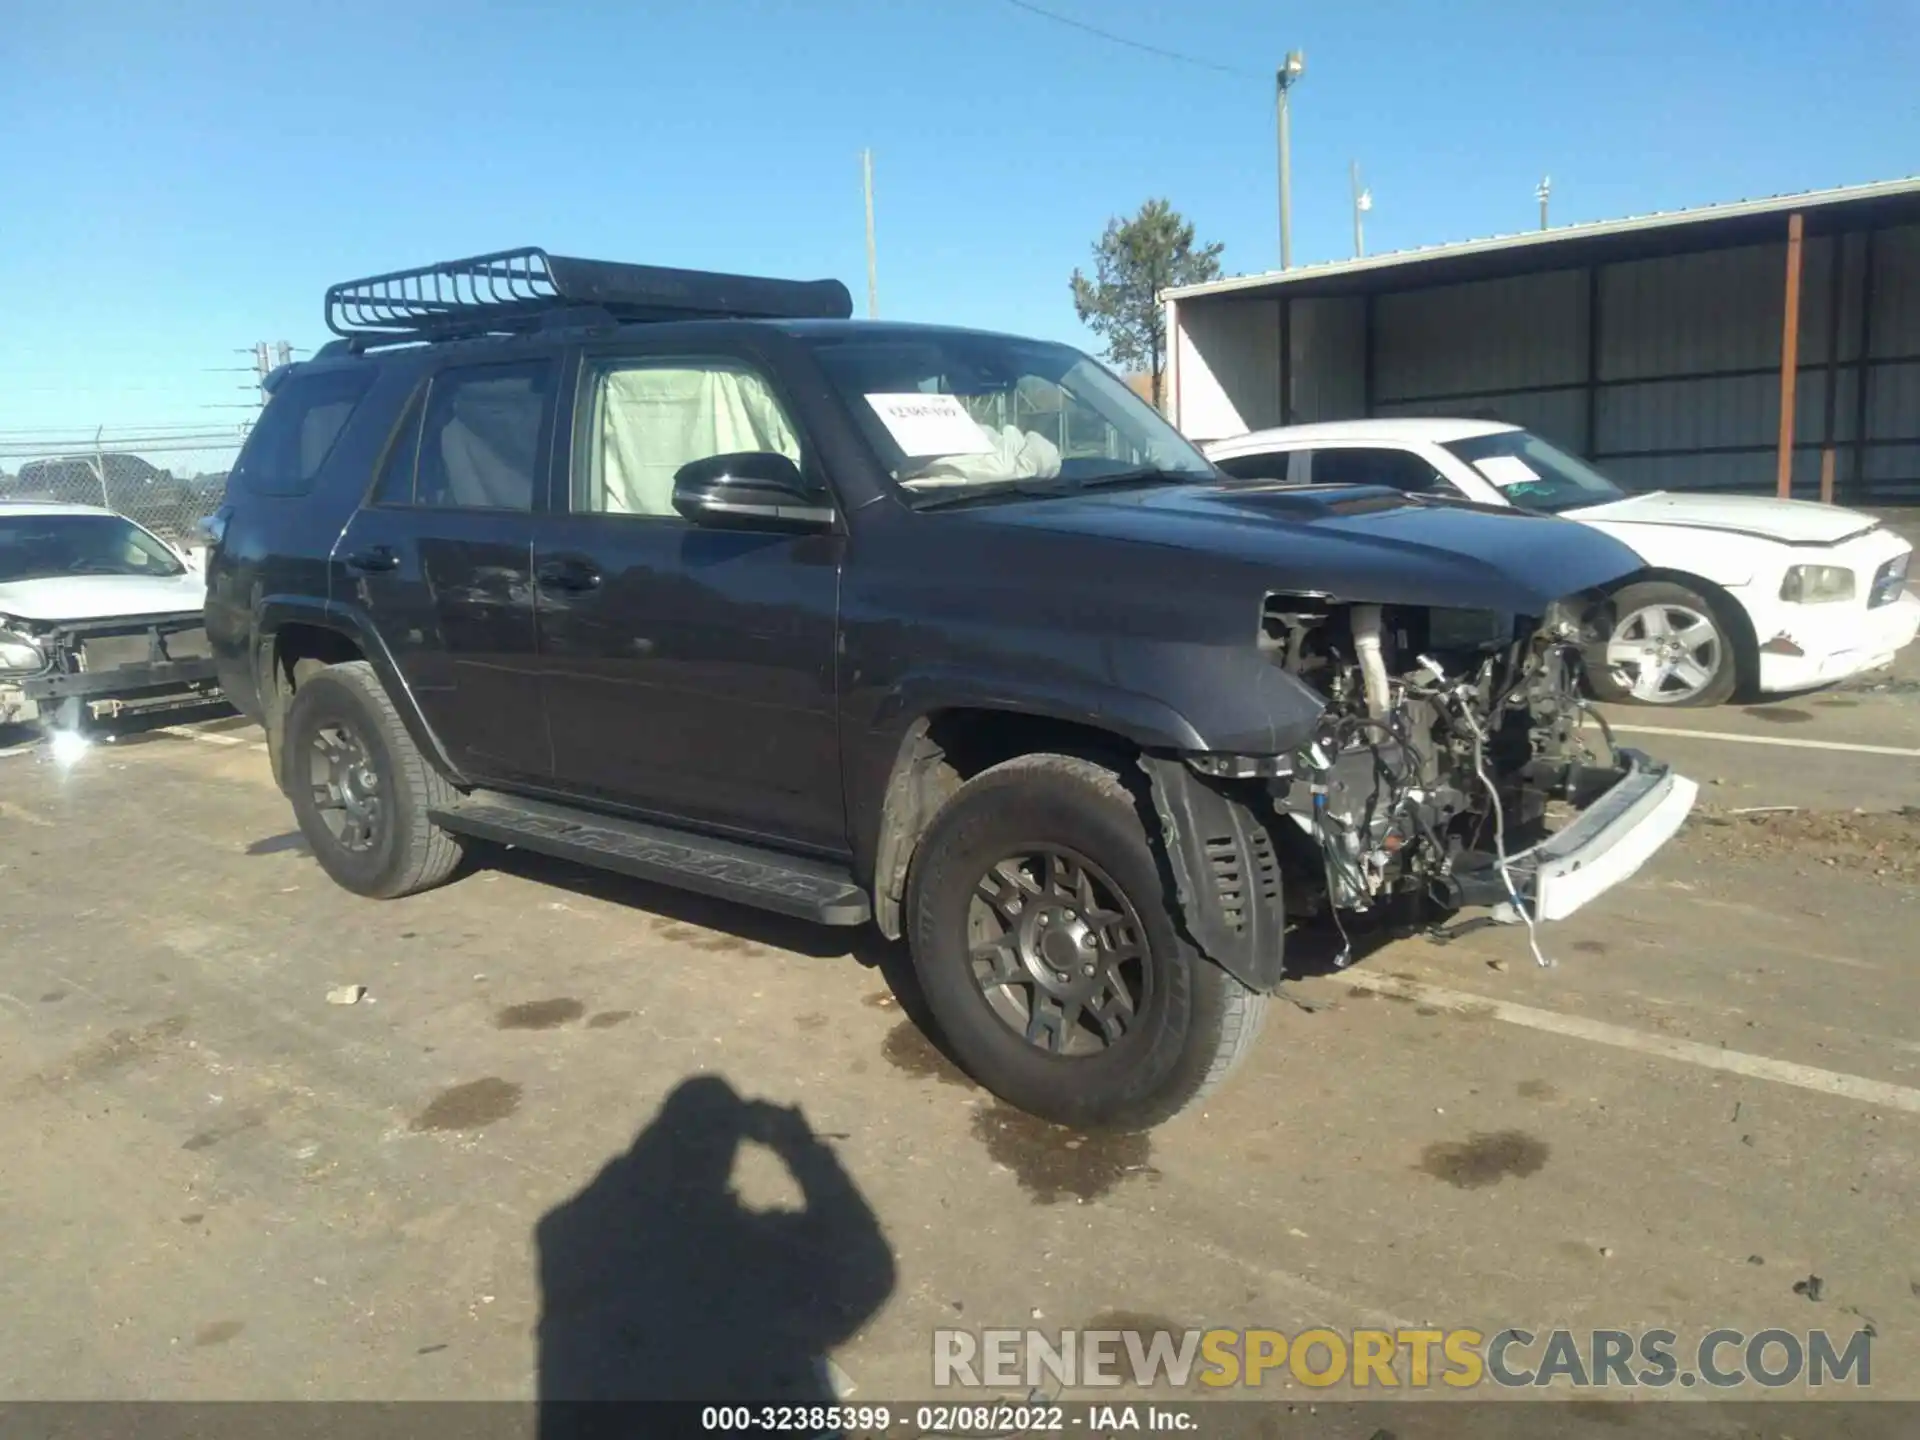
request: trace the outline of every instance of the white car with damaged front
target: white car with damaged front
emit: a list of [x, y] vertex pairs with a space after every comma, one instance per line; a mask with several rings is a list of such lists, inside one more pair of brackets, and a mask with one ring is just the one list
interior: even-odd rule
[[1417, 494], [1549, 511], [1604, 531], [1637, 552], [1648, 568], [1614, 591], [1615, 620], [1602, 663], [1589, 663], [1589, 682], [1602, 699], [1670, 706], [1719, 705], [1739, 693], [1768, 694], [1806, 690], [1856, 677], [1889, 664], [1920, 628], [1920, 600], [1906, 590], [1912, 544], [1869, 514], [1829, 505], [1756, 496], [1658, 492], [1630, 496], [1593, 467], [1521, 427], [1478, 419], [1406, 418], [1323, 423], [1263, 430], [1213, 442], [1202, 448], [1222, 469], [1237, 477], [1291, 483], [1377, 483]]
[[205, 578], [185, 554], [143, 527], [109, 510], [86, 505], [0, 501], [0, 726], [34, 722], [73, 731], [83, 718], [205, 704], [218, 698], [219, 690], [204, 626]]

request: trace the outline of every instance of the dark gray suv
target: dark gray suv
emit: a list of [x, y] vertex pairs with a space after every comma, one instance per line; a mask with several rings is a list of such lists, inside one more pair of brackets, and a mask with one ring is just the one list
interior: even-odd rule
[[[952, 328], [853, 322], [845, 287], [576, 260], [524, 249], [344, 283], [327, 292], [334, 344], [279, 374], [210, 528], [208, 623], [227, 695], [266, 726], [276, 773], [320, 864], [350, 891], [391, 898], [443, 882], [475, 842], [504, 842], [834, 925], [870, 924], [908, 941], [930, 1013], [957, 1060], [993, 1092], [1039, 1115], [1079, 1126], [1151, 1126], [1206, 1093], [1246, 1051], [1283, 968], [1284, 932], [1300, 918], [1488, 906], [1517, 923], [1558, 918], [1633, 871], [1684, 819], [1694, 787], [1591, 727], [1571, 678], [1606, 621], [1598, 593], [1639, 561], [1585, 526], [1359, 487], [1291, 487], [1225, 476], [1107, 370], [1068, 346]], [[1578, 813], [1550, 833], [1551, 801]]]

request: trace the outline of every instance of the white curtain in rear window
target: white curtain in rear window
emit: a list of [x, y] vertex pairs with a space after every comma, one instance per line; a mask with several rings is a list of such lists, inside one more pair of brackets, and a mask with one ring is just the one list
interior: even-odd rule
[[589, 503], [593, 509], [606, 512], [664, 516], [676, 514], [671, 503], [674, 475], [685, 463], [715, 455], [752, 451], [778, 452], [799, 463], [799, 442], [777, 402], [757, 375], [723, 368], [646, 368], [609, 372], [603, 379], [599, 412], [599, 462]]

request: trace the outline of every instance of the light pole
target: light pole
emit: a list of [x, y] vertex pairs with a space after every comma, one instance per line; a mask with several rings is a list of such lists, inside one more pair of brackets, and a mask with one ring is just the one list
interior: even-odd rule
[[1544, 176], [1536, 189], [1536, 195], [1540, 208], [1540, 229], [1544, 231], [1548, 228], [1548, 206], [1551, 184], [1550, 176]]
[[1353, 201], [1354, 251], [1356, 258], [1365, 256], [1363, 215], [1372, 208], [1371, 191], [1361, 188], [1357, 160], [1350, 162], [1350, 172]]
[[1290, 161], [1289, 90], [1304, 73], [1304, 54], [1299, 51], [1289, 51], [1276, 75], [1277, 110], [1277, 130], [1281, 266], [1283, 270], [1291, 267], [1290, 218]]
[[864, 187], [869, 318], [878, 318], [877, 287], [877, 267], [874, 218], [874, 198], [872, 156], [870, 148], [862, 151]]

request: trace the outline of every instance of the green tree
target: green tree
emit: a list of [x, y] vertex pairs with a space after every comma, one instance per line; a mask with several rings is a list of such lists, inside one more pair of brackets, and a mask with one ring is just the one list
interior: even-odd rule
[[1119, 368], [1150, 376], [1154, 406], [1162, 404], [1167, 342], [1164, 310], [1157, 296], [1169, 287], [1207, 281], [1220, 275], [1220, 242], [1196, 248], [1194, 227], [1160, 198], [1147, 201], [1133, 218], [1111, 218], [1100, 240], [1093, 247], [1095, 266], [1092, 280], [1076, 267], [1070, 280], [1077, 317], [1105, 340], [1105, 356]]

